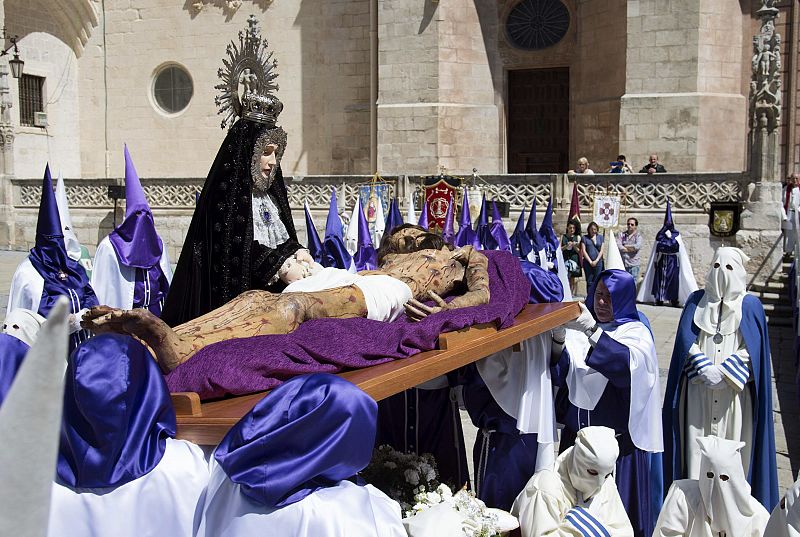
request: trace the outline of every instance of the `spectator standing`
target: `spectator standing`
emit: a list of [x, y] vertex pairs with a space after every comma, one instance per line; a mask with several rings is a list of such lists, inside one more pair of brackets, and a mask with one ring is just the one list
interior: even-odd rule
[[583, 238], [581, 245], [581, 256], [583, 263], [584, 274], [586, 279], [587, 293], [591, 293], [591, 289], [597, 276], [603, 271], [604, 267], [602, 256], [603, 237], [598, 234], [599, 227], [596, 222], [591, 222], [587, 228], [587, 233]]
[[625, 155], [619, 154], [615, 162], [610, 162], [610, 167], [607, 173], [633, 173], [633, 171], [629, 164], [626, 161]]
[[666, 173], [667, 171], [663, 165], [658, 162], [658, 154], [651, 154], [649, 157], [649, 163], [644, 166], [640, 169], [639, 173], [646, 173], [650, 174], [657, 173]]
[[635, 281], [638, 281], [641, 260], [640, 257], [640, 251], [642, 247], [642, 237], [638, 230], [638, 219], [632, 217], [627, 220], [627, 229], [621, 234], [617, 236], [617, 243], [624, 265], [626, 271], [632, 275]]
[[567, 174], [586, 174], [593, 175], [594, 171], [590, 169], [588, 160], [585, 156], [578, 159], [576, 168], [573, 170], [569, 170]]
[[581, 247], [580, 224], [578, 220], [572, 220], [567, 223], [566, 234], [562, 236], [561, 243], [561, 249], [563, 254], [564, 264], [568, 274], [569, 284], [572, 295], [575, 296], [576, 286], [576, 279], [581, 275], [580, 259]]

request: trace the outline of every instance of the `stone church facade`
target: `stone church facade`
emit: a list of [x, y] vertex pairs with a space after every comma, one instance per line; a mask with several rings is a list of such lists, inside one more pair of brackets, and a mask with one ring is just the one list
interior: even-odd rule
[[[127, 142], [143, 177], [204, 177], [223, 136], [214, 104], [216, 74], [228, 42], [235, 38], [251, 13], [257, 16], [279, 63], [279, 96], [286, 106], [280, 120], [290, 137], [283, 165], [285, 175], [346, 174], [426, 174], [444, 166], [457, 173], [530, 173], [565, 172], [582, 155], [600, 172], [621, 152], [638, 169], [654, 151], [671, 172], [740, 171], [748, 169], [748, 103], [753, 37], [760, 27], [756, 14], [763, 1], [743, 0], [247, 0], [106, 0], [1, 0], [6, 35], [16, 35], [26, 74], [40, 78], [47, 128], [21, 125], [19, 82], [6, 76], [8, 126], [13, 132], [13, 163], [5, 171], [21, 178], [39, 176], [46, 159], [67, 178], [104, 178], [122, 175], [122, 145]], [[780, 136], [781, 175], [797, 162], [797, 2], [778, 2], [777, 30], [784, 36], [782, 59], [784, 113]], [[182, 92], [184, 101], [164, 107], [157, 92]]]
[[[732, 241], [754, 254], [752, 266], [767, 274], [780, 260], [780, 181], [800, 160], [797, 77], [800, 6], [795, 0], [129, 0], [0, 0], [0, 11], [8, 48], [14, 35], [24, 67], [22, 79], [11, 78], [7, 63], [14, 51], [0, 58], [0, 247], [27, 248], [34, 240], [38, 182], [46, 161], [66, 178], [75, 229], [90, 249], [112, 228], [116, 218], [105, 188], [123, 176], [123, 143], [128, 145], [173, 258], [177, 257], [199, 190], [224, 136], [214, 102], [217, 74], [227, 45], [255, 14], [278, 62], [279, 97], [285, 105], [279, 120], [290, 138], [282, 162], [300, 235], [306, 235], [301, 206], [307, 201], [321, 223], [331, 186], [339, 188], [341, 203], [351, 204], [357, 185], [377, 171], [385, 177], [409, 176], [392, 187], [402, 193], [442, 166], [455, 175], [469, 176], [475, 168], [486, 179], [486, 194], [511, 205], [507, 225], [536, 198], [541, 207], [553, 195], [558, 228], [564, 224], [573, 179], [555, 175], [569, 170], [584, 155], [600, 173], [622, 152], [636, 170], [655, 152], [670, 172], [669, 177], [601, 176], [579, 183], [583, 211], [589, 211], [594, 193], [614, 182], [627, 193], [629, 214], [644, 219], [642, 230], [650, 237], [657, 231], [667, 198], [671, 198], [700, 275], [705, 263], [703, 253], [727, 242], [708, 236], [708, 203], [716, 198], [743, 202], [742, 229]], [[765, 131], [756, 130], [757, 102], [772, 102]]]

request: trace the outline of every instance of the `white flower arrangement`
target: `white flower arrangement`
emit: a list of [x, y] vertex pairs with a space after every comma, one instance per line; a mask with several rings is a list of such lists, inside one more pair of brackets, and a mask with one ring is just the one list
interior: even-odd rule
[[429, 508], [445, 503], [465, 517], [462, 524], [463, 536], [468, 537], [495, 537], [505, 530], [500, 523], [497, 513], [493, 510], [489, 510], [482, 501], [475, 497], [474, 493], [465, 489], [460, 490], [454, 494], [446, 484], [441, 484], [433, 491], [427, 491], [422, 487], [415, 488], [414, 504], [412, 509], [405, 511], [406, 518], [413, 516]]
[[431, 454], [424, 454], [420, 455], [400, 452], [387, 445], [382, 445], [375, 450], [370, 465], [360, 474], [364, 479], [399, 503], [403, 512], [410, 510], [416, 501], [415, 496], [421, 492], [434, 491], [439, 487], [438, 474], [434, 458]]

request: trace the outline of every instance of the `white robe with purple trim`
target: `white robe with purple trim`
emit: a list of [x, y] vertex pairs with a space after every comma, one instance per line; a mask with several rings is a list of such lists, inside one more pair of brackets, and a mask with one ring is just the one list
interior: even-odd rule
[[299, 501], [280, 508], [268, 507], [251, 500], [241, 492], [241, 486], [231, 481], [212, 456], [211, 465], [211, 477], [205, 494], [198, 506], [198, 522], [195, 526], [194, 537], [248, 537], [252, 536], [331, 537], [406, 537], [399, 504], [371, 485], [360, 486], [348, 481], [340, 481], [337, 485], [317, 490]]
[[168, 438], [164, 455], [155, 468], [145, 475], [115, 488], [89, 489], [76, 489], [53, 483], [52, 499], [48, 537], [147, 537], [152, 536], [191, 537], [196, 505], [208, 481], [208, 467], [200, 447], [185, 441]]
[[[136, 275], [136, 268], [121, 264], [108, 236], [99, 243], [94, 258], [91, 283], [100, 304], [122, 309], [133, 309]], [[167, 251], [164, 247], [159, 263], [161, 270], [171, 285], [173, 275]]]

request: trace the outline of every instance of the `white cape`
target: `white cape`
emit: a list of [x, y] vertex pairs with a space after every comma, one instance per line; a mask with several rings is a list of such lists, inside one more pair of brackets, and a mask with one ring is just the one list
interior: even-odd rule
[[554, 443], [556, 430], [549, 363], [552, 343], [550, 331], [522, 341], [520, 350], [516, 351], [511, 348], [505, 349], [477, 362], [476, 367], [492, 396], [505, 413], [517, 419], [517, 428], [522, 434], [537, 433], [539, 443]]
[[606, 479], [597, 494], [587, 503], [579, 503], [578, 493], [573, 486], [569, 476], [568, 461], [572, 447], [559, 456], [554, 465], [535, 473], [514, 501], [511, 512], [519, 518], [522, 537], [539, 537], [545, 535], [551, 537], [581, 537], [601, 534], [588, 529], [578, 528], [567, 520], [567, 515], [574, 507], [582, 507], [601, 523], [604, 529], [614, 537], [633, 537], [633, 530], [621, 499], [613, 476]]
[[800, 500], [800, 479], [789, 488], [781, 501], [774, 507], [764, 532], [764, 537], [800, 537]]
[[[135, 285], [136, 269], [121, 264], [107, 235], [99, 244], [95, 253], [91, 283], [100, 304], [123, 309], [131, 309], [133, 305]], [[159, 264], [170, 285], [173, 276], [167, 251], [164, 246]]]
[[38, 312], [44, 288], [44, 280], [33, 266], [27, 256], [18, 266], [12, 278], [7, 306], [6, 315], [16, 309], [25, 309]]
[[[678, 535], [689, 537], [719, 537], [719, 532], [712, 531], [707, 512], [705, 508], [697, 480], [685, 479], [673, 482], [668, 492], [657, 521], [653, 537], [670, 537]], [[757, 500], [750, 498], [750, 510], [754, 513], [741, 524], [737, 525], [735, 532], [728, 533], [726, 537], [762, 537], [769, 515]]]
[[191, 536], [196, 506], [208, 481], [208, 467], [200, 447], [182, 440], [167, 439], [166, 450], [160, 462], [151, 472], [137, 479], [113, 489], [74, 489], [54, 483], [52, 491], [52, 503], [48, 536], [91, 537], [109, 536], [120, 537]]
[[335, 486], [321, 489], [290, 505], [275, 509], [252, 501], [241, 492], [241, 486], [232, 482], [212, 456], [211, 463], [211, 475], [207, 489], [198, 507], [199, 521], [195, 526], [194, 537], [238, 537], [261, 536], [324, 537], [407, 537], [402, 523], [399, 504], [371, 485], [359, 486], [347, 481], [341, 481]]
[[[688, 297], [695, 291], [699, 289], [691, 266], [691, 262], [685, 245], [682, 240], [682, 236], [679, 234], [676, 240], [679, 245], [679, 284], [678, 299], [681, 306], [684, 306]], [[644, 303], [651, 303], [655, 301], [652, 291], [652, 286], [655, 273], [656, 249], [656, 243], [654, 242], [646, 271], [637, 296], [637, 302]]]
[[[628, 347], [630, 351], [631, 393], [628, 427], [633, 443], [640, 449], [650, 452], [663, 452], [663, 436], [661, 414], [661, 397], [658, 360], [652, 335], [644, 324], [638, 321], [623, 324], [614, 330], [604, 332], [610, 337]], [[588, 349], [588, 339], [584, 344], [580, 334], [568, 329], [565, 344], [570, 356], [570, 370], [567, 376], [570, 402], [576, 406], [588, 410], [593, 410], [600, 399], [606, 387], [608, 379], [587, 366], [585, 362]]]
[[556, 248], [556, 253], [557, 273], [563, 288], [563, 297], [562, 302], [568, 302], [573, 300], [569, 283], [568, 275], [560, 246]]

